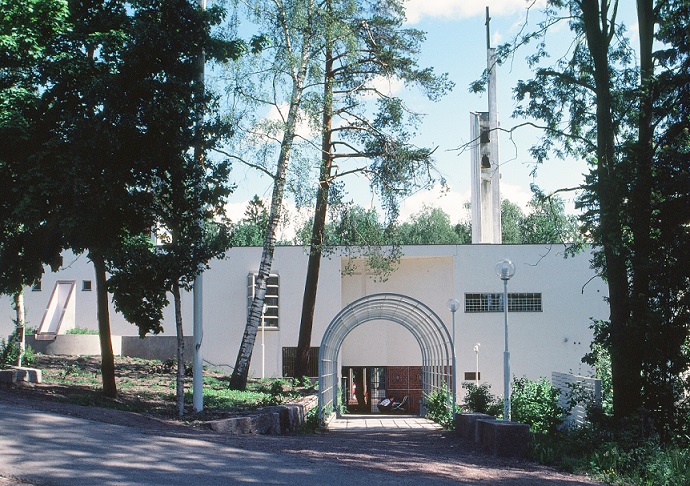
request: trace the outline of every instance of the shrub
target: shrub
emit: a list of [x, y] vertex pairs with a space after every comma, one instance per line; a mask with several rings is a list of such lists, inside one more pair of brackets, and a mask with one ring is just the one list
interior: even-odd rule
[[[11, 366], [16, 365], [19, 352], [19, 346], [16, 337], [16, 329], [9, 337], [6, 341], [5, 339], [0, 339], [0, 367]], [[23, 366], [30, 366], [34, 364], [35, 360], [35, 354], [33, 348], [27, 346], [24, 351], [21, 364]]]
[[99, 335], [99, 331], [97, 330], [92, 330], [85, 328], [79, 327], [75, 327], [75, 328], [67, 330], [65, 334], [76, 335]]
[[511, 402], [512, 420], [523, 423], [529, 424], [532, 432], [543, 433], [554, 432], [562, 422], [565, 410], [557, 404], [560, 393], [547, 379], [543, 377], [536, 381], [531, 381], [524, 377], [513, 379], [513, 391], [511, 395]]
[[498, 416], [502, 413], [502, 402], [490, 393], [490, 386], [487, 382], [478, 386], [470, 382], [466, 382], [461, 385], [467, 392], [462, 406], [468, 411]]
[[299, 432], [304, 434], [311, 433], [315, 433], [320, 428], [319, 415], [318, 411], [319, 411], [318, 407], [313, 407], [307, 411], [305, 421], [301, 424], [299, 428]]
[[449, 393], [447, 389], [436, 391], [426, 396], [426, 402], [427, 412], [425, 417], [441, 425], [446, 429], [450, 430], [454, 428], [453, 414], [449, 402]]

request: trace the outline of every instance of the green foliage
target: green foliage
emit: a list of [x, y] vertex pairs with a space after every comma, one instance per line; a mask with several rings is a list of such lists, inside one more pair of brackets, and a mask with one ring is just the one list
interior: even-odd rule
[[511, 419], [514, 421], [529, 424], [531, 432], [540, 433], [554, 432], [562, 422], [565, 411], [558, 403], [560, 392], [545, 378], [534, 381], [523, 378], [515, 378], [512, 385], [511, 404]]
[[426, 396], [426, 405], [427, 411], [425, 417], [439, 424], [448, 430], [452, 430], [455, 426], [452, 408], [449, 399], [449, 391], [446, 389], [433, 392]]
[[315, 392], [318, 388], [318, 382], [313, 381], [307, 376], [303, 376], [300, 378], [295, 378], [293, 381], [293, 386], [298, 388], [302, 388], [305, 392]]
[[305, 421], [300, 425], [299, 432], [304, 434], [317, 432], [320, 428], [321, 425], [319, 421], [319, 411], [318, 407], [313, 407], [308, 410], [306, 414]]
[[73, 335], [98, 335], [100, 331], [81, 327], [76, 327], [66, 331], [66, 334]]
[[[148, 373], [155, 374], [172, 374], [176, 373], [177, 369], [177, 360], [173, 358], [161, 362], [155, 360], [148, 370]], [[190, 363], [185, 363], [184, 370], [184, 376], [188, 377], [193, 376], [193, 365]]]
[[0, 192], [4, 195], [0, 200], [0, 293], [12, 295], [41, 277], [46, 263], [54, 269], [59, 266], [62, 241], [54, 225], [41, 216], [41, 211], [49, 209], [50, 203], [44, 199], [31, 197], [26, 185], [41, 182], [32, 176], [36, 167], [30, 160], [43, 152], [42, 143], [48, 132], [42, 128], [42, 116], [40, 106], [42, 75], [39, 67], [46, 61], [52, 43], [64, 32], [68, 3], [60, 0], [29, 0], [22, 2], [2, 0], [0, 4], [0, 102]]
[[399, 240], [401, 244], [456, 244], [467, 243], [467, 241], [462, 241], [460, 235], [456, 232], [451, 224], [449, 215], [441, 209], [424, 205], [422, 209], [417, 213], [413, 214], [408, 221], [399, 226]]
[[608, 342], [609, 338], [609, 327], [610, 323], [607, 321], [595, 320], [590, 327], [594, 333], [594, 339], [590, 345], [590, 352], [583, 357], [582, 361], [594, 367], [596, 371], [596, 378], [601, 379], [602, 389], [602, 396], [601, 411], [605, 414], [609, 416], [613, 414], [613, 395], [611, 365], [611, 361]]
[[579, 251], [584, 245], [584, 240], [577, 217], [565, 214], [565, 204], [562, 198], [557, 195], [545, 195], [539, 187], [533, 184], [531, 188], [533, 195], [529, 203], [529, 210], [520, 221], [520, 230], [523, 236], [523, 243], [529, 244], [544, 243], [560, 243], [569, 245], [571, 252]]
[[474, 383], [470, 382], [464, 382], [462, 386], [467, 392], [462, 406], [468, 411], [496, 416], [502, 415], [503, 409], [502, 401], [490, 393], [490, 385], [487, 383], [483, 383], [478, 386]]
[[262, 246], [264, 243], [269, 217], [268, 212], [262, 200], [256, 195], [249, 202], [245, 211], [243, 219], [233, 226], [232, 234], [230, 243], [233, 247], [240, 246]]
[[522, 210], [518, 205], [506, 199], [501, 201], [501, 222], [502, 242], [505, 244], [520, 244], [525, 242], [525, 236], [523, 232], [522, 224], [525, 218], [524, 212]]
[[640, 439], [639, 430], [635, 440], [624, 439], [613, 430], [603, 427], [586, 426], [581, 428], [559, 431], [547, 434], [532, 434], [531, 457], [542, 464], [556, 466], [570, 472], [585, 473], [610, 484], [643, 485], [668, 485], [677, 486], [690, 484], [690, 452], [686, 447], [676, 446], [662, 447], [657, 440], [648, 440]]
[[[14, 366], [16, 365], [19, 352], [19, 346], [15, 338], [14, 332], [6, 341], [4, 338], [0, 339], [0, 368], [8, 366]], [[27, 346], [22, 357], [22, 366], [30, 366], [34, 364], [35, 360], [35, 356], [33, 348], [31, 346]]]

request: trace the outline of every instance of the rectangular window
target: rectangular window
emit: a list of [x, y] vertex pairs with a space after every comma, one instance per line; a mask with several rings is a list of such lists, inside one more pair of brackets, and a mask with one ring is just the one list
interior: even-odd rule
[[[267, 329], [277, 329], [279, 326], [279, 276], [275, 274], [270, 274], [266, 283], [266, 292], [264, 302], [263, 325]], [[248, 313], [254, 296], [255, 285], [257, 274], [248, 274], [247, 303], [247, 311]]]
[[[294, 375], [295, 362], [297, 350], [297, 347], [282, 347], [282, 367], [283, 377], [290, 377]], [[318, 376], [319, 347], [310, 347], [309, 354], [309, 369], [308, 376], [313, 377]]]
[[[465, 296], [465, 312], [469, 313], [504, 312], [502, 293], [467, 293]], [[542, 312], [542, 293], [508, 293], [508, 312]]]
[[39, 278], [39, 280], [35, 282], [32, 286], [31, 290], [34, 291], [41, 291], [42, 289], [42, 282]]
[[92, 289], [92, 281], [90, 280], [83, 280], [82, 283], [82, 291], [91, 291]]

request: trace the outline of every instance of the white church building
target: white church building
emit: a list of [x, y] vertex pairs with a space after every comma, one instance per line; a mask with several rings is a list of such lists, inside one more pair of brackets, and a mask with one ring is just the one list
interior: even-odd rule
[[[315, 312], [312, 363], [318, 364], [318, 351], [327, 330], [338, 315], [352, 303], [374, 294], [385, 294], [389, 300], [413, 302], [441, 322], [450, 337], [455, 322], [458, 389], [463, 380], [491, 384], [493, 394], [502, 395], [504, 339], [503, 283], [493, 269], [498, 261], [509, 257], [517, 270], [508, 283], [508, 326], [512, 376], [536, 379], [560, 372], [588, 375], [593, 371], [580, 362], [592, 341], [591, 319], [608, 319], [605, 283], [590, 269], [588, 252], [564, 259], [559, 245], [477, 245], [404, 246], [399, 267], [385, 282], [359, 268], [344, 274], [343, 269], [351, 264], [349, 257], [333, 255], [323, 259]], [[410, 396], [410, 411], [418, 411], [424, 388], [425, 342], [399, 318], [374, 315], [350, 327], [337, 352], [336, 373], [346, 397], [352, 399], [352, 376], [362, 372], [373, 409], [379, 398]], [[213, 261], [203, 276], [203, 358], [207, 367], [229, 371], [235, 361], [245, 326], [252, 279], [260, 261], [261, 247], [232, 248], [225, 259]], [[289, 375], [298, 338], [307, 256], [302, 247], [277, 247], [269, 286], [266, 317], [256, 339], [250, 372], [253, 377], [277, 377]], [[54, 327], [60, 335], [73, 326], [97, 330], [96, 299], [92, 267], [85, 256], [66, 254], [62, 271], [45, 274], [40, 285], [26, 289], [25, 300], [28, 325], [38, 327], [51, 308], [50, 300], [58, 301], [61, 285], [67, 289], [56, 310], [63, 322]], [[112, 334], [138, 340], [137, 329], [111, 308]], [[8, 336], [13, 328], [10, 298], [1, 297], [0, 335]], [[193, 301], [191, 293], [183, 296], [184, 334], [193, 335]], [[163, 336], [175, 336], [172, 306], [166, 309]], [[455, 297], [460, 304], [453, 318], [447, 302]], [[403, 320], [415, 321], [415, 311], [401, 314]], [[192, 346], [187, 351], [191, 362]]]
[[[348, 404], [354, 403], [356, 381], [369, 395], [368, 405], [374, 413], [379, 399], [408, 397], [410, 412], [419, 412], [424, 393], [440, 385], [451, 387], [453, 344], [455, 349], [457, 389], [465, 381], [490, 384], [492, 393], [501, 396], [504, 382], [504, 354], [509, 344], [511, 376], [532, 378], [551, 377], [553, 372], [591, 375], [593, 371], [581, 362], [592, 340], [591, 319], [608, 319], [607, 286], [590, 266], [590, 252], [563, 258], [564, 245], [501, 245], [499, 173], [494, 51], [488, 48], [489, 112], [471, 114], [474, 148], [472, 156], [472, 245], [404, 246], [398, 268], [385, 281], [368, 273], [360, 261], [353, 264], [344, 248], [322, 259], [312, 337], [312, 376], [319, 376], [322, 406], [335, 405], [340, 392]], [[231, 371], [239, 350], [262, 250], [258, 247], [232, 248], [224, 259], [212, 261], [203, 276], [202, 307], [203, 336], [200, 347], [206, 367]], [[255, 377], [291, 376], [298, 337], [307, 260], [304, 247], [276, 247], [267, 296], [265, 317], [257, 335], [249, 374]], [[46, 272], [41, 283], [25, 291], [26, 318], [29, 325], [42, 328], [36, 344], [48, 345], [73, 326], [97, 330], [94, 272], [85, 255], [64, 254], [64, 267], [57, 273]], [[158, 338], [150, 336], [139, 342], [138, 329], [113, 310], [111, 303], [111, 324], [115, 351], [127, 353], [126, 343], [154, 343]], [[507, 258], [515, 264], [515, 273], [507, 284], [508, 301], [507, 326], [504, 317], [504, 284], [495, 271], [496, 263]], [[0, 296], [0, 337], [12, 333], [14, 313], [8, 296]], [[184, 333], [190, 337], [193, 332], [193, 300], [191, 292], [183, 296]], [[166, 309], [163, 337], [176, 335], [171, 305]], [[193, 346], [186, 348], [191, 362]], [[454, 313], [448, 306], [455, 299]]]

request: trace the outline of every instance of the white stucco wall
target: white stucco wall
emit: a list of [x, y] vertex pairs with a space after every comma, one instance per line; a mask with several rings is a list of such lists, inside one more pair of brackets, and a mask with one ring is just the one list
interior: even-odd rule
[[[354, 274], [343, 277], [343, 306], [366, 295], [385, 292], [402, 294], [423, 302], [444, 319], [448, 297], [441, 289], [451, 289], [453, 285], [453, 256], [447, 252], [454, 251], [455, 247], [426, 247], [424, 252], [420, 252], [421, 247], [407, 247], [398, 267], [384, 282], [376, 274], [369, 274], [360, 267]], [[410, 332], [398, 324], [378, 321], [374, 321], [363, 325], [354, 330], [346, 339], [341, 352], [342, 364], [349, 366], [418, 366], [422, 365], [419, 345]]]
[[[542, 292], [543, 313], [510, 312], [508, 317], [509, 345], [511, 356], [511, 375], [533, 379], [543, 376], [549, 378], [552, 370], [585, 374], [590, 370], [580, 360], [588, 351], [592, 337], [590, 317], [608, 319], [608, 306], [604, 300], [606, 289], [604, 282], [589, 268], [589, 254], [581, 254], [573, 258], [563, 259], [561, 246], [529, 245], [475, 245], [462, 247], [455, 262], [457, 276], [455, 294], [464, 306], [464, 294], [478, 292], [503, 292], [503, 284], [494, 271], [495, 263], [504, 258], [510, 258], [516, 265], [516, 274], [508, 283], [508, 292]], [[459, 312], [456, 316], [456, 325], [459, 330], [457, 342], [459, 382], [466, 371], [474, 371], [476, 354], [473, 350], [475, 343], [480, 343], [479, 366], [482, 380], [491, 383], [493, 394], [502, 394], [504, 337], [504, 313], [469, 313]]]
[[[96, 312], [96, 303], [95, 280], [93, 268], [85, 255], [76, 256], [66, 251], [63, 255], [63, 265], [59, 273], [52, 273], [48, 268], [43, 277], [40, 291], [33, 291], [29, 286], [25, 290], [25, 302], [27, 326], [38, 328], [48, 304], [57, 280], [76, 280], [75, 309], [75, 326], [92, 329], [97, 329]], [[15, 313], [12, 309], [11, 300], [8, 296], [0, 295], [0, 337], [6, 338], [12, 332], [14, 325], [12, 321], [15, 317]], [[83, 280], [91, 280], [93, 290], [89, 291], [82, 290], [82, 284]]]
[[[462, 303], [456, 317], [458, 380], [462, 381], [466, 371], [475, 372], [475, 343], [480, 343], [479, 364], [482, 382], [490, 382], [494, 394], [501, 395], [503, 375], [504, 325], [502, 313], [464, 313], [465, 293], [503, 292], [502, 282], [493, 271], [497, 261], [508, 257], [516, 264], [516, 275], [509, 281], [508, 292], [542, 292], [543, 313], [509, 313], [509, 332], [512, 375], [532, 378], [548, 377], [552, 371], [587, 373], [587, 368], [579, 362], [591, 342], [590, 317], [608, 319], [608, 307], [605, 301], [606, 286], [589, 266], [589, 254], [563, 259], [559, 245], [481, 245], [441, 246], [405, 246], [399, 268], [384, 283], [361, 272], [341, 277], [342, 259], [335, 254], [322, 260], [312, 345], [319, 346], [324, 332], [331, 320], [344, 306], [363, 296], [380, 292], [400, 293], [424, 302], [444, 321], [451, 333], [451, 314], [445, 303], [454, 296]], [[229, 370], [234, 364], [246, 322], [247, 274], [257, 271], [262, 248], [236, 248], [229, 251], [226, 259], [213, 261], [204, 276], [204, 330], [203, 355], [209, 366]], [[272, 272], [280, 275], [280, 329], [265, 331], [265, 376], [280, 376], [282, 372], [282, 348], [297, 345], [307, 258], [304, 249], [297, 247], [277, 247]], [[421, 366], [421, 355], [418, 344], [409, 332], [397, 324], [385, 322], [371, 322], [358, 327], [346, 338], [341, 351], [341, 364], [349, 366]], [[65, 254], [65, 267], [57, 274], [46, 272], [40, 293], [26, 289], [27, 320], [37, 328], [57, 279], [77, 281], [76, 326], [97, 329], [95, 291], [82, 291], [82, 280], [93, 280], [93, 270], [86, 257]], [[13, 329], [10, 298], [3, 296], [0, 300], [0, 336], [8, 336]], [[112, 310], [111, 316], [113, 335], [136, 335], [138, 329]], [[184, 332], [192, 334], [192, 297], [187, 293], [183, 298]], [[261, 372], [261, 333], [258, 334], [250, 374], [258, 377]], [[170, 305], [165, 312], [164, 335], [174, 335], [173, 309]]]

